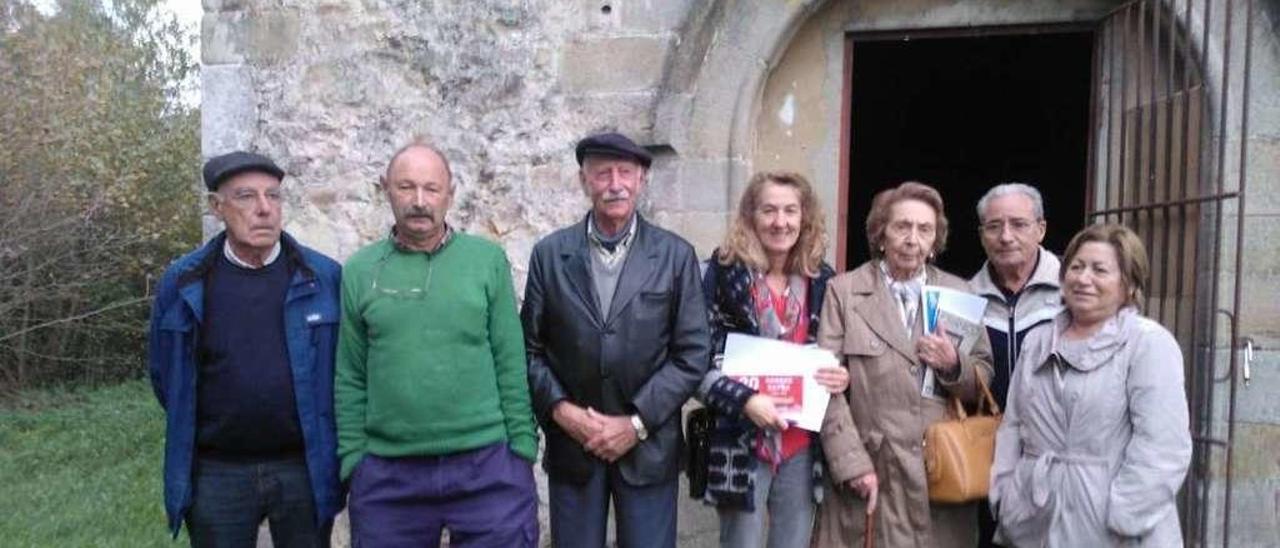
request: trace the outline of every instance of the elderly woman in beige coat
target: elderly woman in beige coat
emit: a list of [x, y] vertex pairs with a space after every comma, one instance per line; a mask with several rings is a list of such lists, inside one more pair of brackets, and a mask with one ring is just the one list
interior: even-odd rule
[[1183, 358], [1175, 338], [1163, 327], [1137, 312], [1148, 270], [1144, 247], [1135, 233], [1120, 225], [1093, 225], [1074, 237], [1067, 249], [1061, 273], [1064, 310], [1050, 323], [1027, 334], [1011, 385], [1006, 413], [998, 434], [989, 500], [998, 522], [997, 540], [1015, 547], [1068, 546], [1136, 546], [1165, 547], [1182, 545], [1175, 498], [1189, 467], [1192, 449], [1183, 380]]
[[821, 431], [822, 446], [829, 465], [831, 486], [820, 512], [816, 539], [819, 546], [862, 546], [868, 514], [875, 520], [875, 545], [886, 547], [973, 547], [977, 542], [976, 507], [972, 504], [948, 505], [930, 503], [921, 449], [925, 428], [945, 417], [946, 399], [950, 394], [972, 403], [979, 397], [978, 379], [991, 377], [990, 350], [985, 331], [967, 355], [960, 355], [945, 335], [921, 333], [920, 286], [936, 285], [969, 291], [967, 281], [933, 267], [929, 261], [944, 249], [947, 228], [942, 199], [934, 188], [915, 182], [907, 182], [876, 195], [865, 226], [874, 258], [852, 271], [836, 277], [827, 287], [818, 343], [838, 354], [849, 371], [850, 385], [844, 394], [832, 397]]

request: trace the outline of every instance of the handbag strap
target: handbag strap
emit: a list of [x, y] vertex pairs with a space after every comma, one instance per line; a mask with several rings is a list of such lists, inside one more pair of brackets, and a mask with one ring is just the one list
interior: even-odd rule
[[[986, 402], [988, 411], [990, 415], [999, 415], [1001, 411], [999, 406], [992, 394], [985, 379], [981, 375], [977, 375], [978, 382], [984, 402]], [[978, 412], [981, 413], [981, 402], [979, 405]]]
[[[991, 392], [986, 381], [981, 375], [977, 375], [977, 379], [981, 395], [975, 414], [978, 415], [983, 415], [983, 404], [986, 404], [987, 414], [992, 416], [1000, 414], [1000, 409]], [[959, 397], [951, 396], [952, 411], [956, 418], [962, 420], [968, 417], [964, 409]]]

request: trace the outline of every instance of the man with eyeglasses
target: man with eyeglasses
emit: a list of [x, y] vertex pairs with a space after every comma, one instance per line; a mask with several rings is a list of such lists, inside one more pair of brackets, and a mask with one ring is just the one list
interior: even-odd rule
[[544, 463], [549, 479], [551, 535], [555, 547], [602, 548], [605, 544], [609, 502], [613, 504], [619, 546], [674, 547], [676, 534], [677, 477], [681, 444], [681, 407], [697, 387], [708, 367], [710, 337], [694, 248], [678, 236], [649, 223], [635, 211], [653, 158], [649, 152], [621, 134], [605, 133], [581, 139], [576, 148], [580, 183], [592, 207], [581, 221], [547, 236], [533, 248], [522, 311], [534, 407], [546, 436]]
[[149, 367], [154, 392], [167, 415], [164, 474], [165, 507], [174, 537], [185, 519], [192, 546], [255, 546], [259, 525], [267, 519], [275, 546], [328, 546], [333, 517], [341, 509], [343, 496], [338, 477], [332, 401], [332, 385], [339, 305], [340, 267], [334, 260], [302, 245], [282, 230], [281, 183], [284, 173], [270, 158], [239, 150], [210, 159], [203, 168], [209, 207], [226, 228], [203, 247], [174, 261], [158, 283], [150, 322]]
[[419, 139], [395, 152], [380, 183], [396, 220], [389, 236], [357, 251], [344, 266], [341, 323], [335, 393], [341, 477], [350, 483], [351, 534], [354, 546], [438, 546], [446, 528], [453, 546], [535, 547], [538, 536], [536, 491], [532, 469], [537, 443], [527, 380], [524, 344], [507, 257], [497, 244], [455, 230], [445, 219], [456, 189], [449, 163], [440, 150]]
[[[985, 322], [992, 348], [994, 373], [991, 386], [993, 394], [1002, 409], [1005, 405], [1011, 377], [1024, 336], [1034, 327], [1049, 322], [1062, 309], [1059, 282], [1060, 262], [1056, 256], [1041, 246], [1047, 229], [1042, 196], [1036, 188], [1022, 183], [1007, 183], [994, 186], [979, 201], [977, 207], [980, 237], [988, 259], [970, 281], [975, 292], [987, 299]], [[979, 507], [980, 546], [995, 546], [991, 539], [996, 527], [985, 500]]]

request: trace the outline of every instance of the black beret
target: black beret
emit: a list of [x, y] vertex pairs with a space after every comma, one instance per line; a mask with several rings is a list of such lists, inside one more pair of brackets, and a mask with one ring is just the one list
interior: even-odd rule
[[226, 180], [241, 173], [253, 171], [265, 173], [273, 176], [278, 179], [283, 179], [285, 172], [270, 159], [261, 155], [244, 151], [237, 151], [210, 158], [203, 167], [203, 178], [209, 191], [215, 191]]
[[587, 155], [599, 155], [616, 157], [634, 160], [647, 169], [652, 164], [652, 156], [650, 152], [625, 136], [618, 133], [602, 133], [584, 138], [576, 145], [576, 157], [580, 167]]

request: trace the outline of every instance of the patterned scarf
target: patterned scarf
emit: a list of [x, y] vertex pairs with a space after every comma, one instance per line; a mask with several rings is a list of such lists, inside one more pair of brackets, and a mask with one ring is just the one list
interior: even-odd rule
[[775, 309], [773, 295], [767, 284], [765, 274], [755, 272], [751, 288], [751, 293], [759, 336], [775, 339], [790, 339], [802, 316], [807, 283], [803, 276], [794, 275], [788, 276], [788, 286], [784, 289], [785, 309], [780, 311]]
[[887, 261], [881, 260], [879, 264], [882, 273], [891, 293], [897, 302], [900, 314], [909, 337], [911, 336], [917, 310], [920, 304], [922, 287], [927, 281], [927, 272], [925, 268], [921, 268], [918, 274], [907, 280], [895, 280], [890, 273]]
[[[782, 296], [785, 301], [784, 310], [778, 310], [775, 306], [772, 290], [768, 286], [765, 275], [761, 273], [754, 273], [751, 291], [754, 312], [759, 335], [763, 337], [782, 340], [792, 340], [796, 329], [801, 324], [801, 320], [806, 313], [805, 304], [807, 281], [803, 276], [790, 275]], [[781, 464], [784, 455], [781, 431], [760, 429], [755, 446], [757, 457], [770, 464], [775, 474]]]

